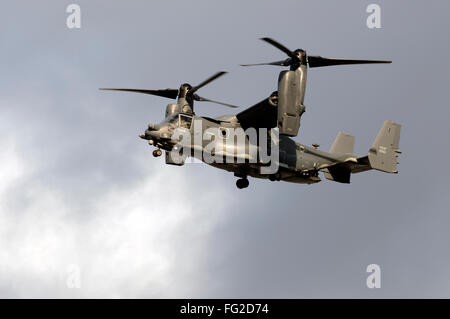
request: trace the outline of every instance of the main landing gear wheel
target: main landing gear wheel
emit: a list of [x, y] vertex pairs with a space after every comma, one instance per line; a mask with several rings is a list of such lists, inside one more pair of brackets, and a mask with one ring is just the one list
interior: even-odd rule
[[249, 186], [249, 182], [247, 178], [241, 178], [236, 181], [236, 186], [240, 189], [247, 188]]
[[162, 151], [159, 149], [155, 150], [154, 150], [152, 154], [153, 154], [154, 157], [158, 157], [162, 155]]

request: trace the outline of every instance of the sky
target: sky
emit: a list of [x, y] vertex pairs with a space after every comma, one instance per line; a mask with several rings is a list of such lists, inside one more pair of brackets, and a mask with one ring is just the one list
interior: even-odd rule
[[[448, 174], [446, 167], [450, 152], [447, 146], [450, 135], [448, 97], [450, 6], [449, 1], [361, 1], [357, 0], [333, 1], [165, 1], [45, 0], [37, 2], [5, 0], [0, 6], [0, 298], [281, 298], [450, 298], [450, 227]], [[202, 96], [242, 106], [241, 111], [275, 92], [281, 67], [242, 68], [238, 65], [284, 59], [283, 53], [257, 39], [268, 35], [292, 49], [303, 48], [310, 54], [330, 57], [392, 60], [393, 64], [331, 67], [309, 70], [302, 127], [295, 140], [304, 144], [319, 143], [327, 151], [339, 130], [355, 135], [355, 153], [365, 155], [385, 119], [402, 124], [399, 172], [396, 176], [375, 171], [353, 175], [350, 185], [325, 180], [313, 186], [251, 179], [249, 188], [238, 191], [233, 174], [202, 164], [191, 164], [179, 167], [165, 165], [163, 157], [152, 158], [152, 148], [139, 138], [148, 124], [162, 121], [168, 100], [153, 96], [99, 91], [98, 87], [175, 88], [186, 81], [194, 85], [220, 70], [230, 73], [200, 90]], [[213, 117], [231, 113], [229, 109], [209, 103], [196, 103], [196, 114]], [[81, 29], [68, 29], [66, 7], [73, 2], [81, 7]], [[373, 2], [381, 7], [381, 29], [368, 29], [366, 7]], [[368, 289], [366, 266], [377, 263], [381, 270], [381, 289]]]

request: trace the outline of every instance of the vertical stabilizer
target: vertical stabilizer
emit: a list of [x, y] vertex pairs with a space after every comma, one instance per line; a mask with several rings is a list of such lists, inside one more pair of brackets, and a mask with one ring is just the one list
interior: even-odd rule
[[355, 140], [355, 137], [349, 134], [343, 132], [339, 132], [334, 142], [331, 147], [329, 152], [332, 153], [343, 153], [341, 154], [353, 153], [354, 144]]
[[371, 168], [390, 173], [397, 173], [397, 163], [398, 154], [400, 154], [399, 148], [400, 130], [402, 125], [389, 121], [385, 121], [369, 151], [368, 156]]
[[[336, 137], [331, 147], [329, 152], [332, 154], [352, 154], [354, 147], [355, 137], [349, 134], [340, 131]], [[342, 183], [350, 183], [351, 170], [348, 166], [342, 165], [337, 165], [324, 169], [324, 174], [327, 179]]]

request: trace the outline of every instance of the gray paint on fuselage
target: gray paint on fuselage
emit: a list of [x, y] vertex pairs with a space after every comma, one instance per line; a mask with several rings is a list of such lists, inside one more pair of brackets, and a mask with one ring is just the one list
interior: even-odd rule
[[[315, 172], [323, 165], [341, 162], [353, 154], [333, 154], [316, 149], [296, 142], [288, 136], [280, 135], [279, 138], [279, 158], [280, 166], [278, 174], [281, 180], [303, 183], [319, 182], [318, 177], [309, 176], [308, 172]], [[270, 175], [260, 174], [260, 167], [267, 164], [260, 163], [235, 163], [206, 163], [217, 168], [243, 175], [247, 175], [258, 178], [269, 178]], [[234, 128], [240, 128], [240, 124], [235, 120], [236, 118], [232, 116], [223, 117], [210, 120], [202, 117], [193, 116], [193, 123], [202, 123], [202, 129], [198, 131], [202, 133], [202, 148], [204, 148], [213, 140], [203, 139], [203, 134], [207, 128]], [[192, 143], [199, 138], [194, 136], [195, 132], [193, 124], [190, 129]], [[246, 134], [246, 144], [251, 142]], [[203, 158], [197, 154], [197, 158], [203, 161]], [[259, 145], [256, 146], [259, 152]], [[229, 121], [219, 121], [225, 119]]]

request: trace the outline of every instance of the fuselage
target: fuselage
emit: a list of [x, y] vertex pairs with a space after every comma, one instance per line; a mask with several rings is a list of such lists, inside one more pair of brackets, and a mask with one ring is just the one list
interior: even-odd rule
[[[297, 142], [288, 136], [276, 134], [276, 130], [270, 128], [262, 129], [243, 130], [235, 116], [223, 116], [216, 119], [196, 116], [188, 113], [178, 113], [169, 117], [163, 122], [155, 126], [156, 130], [147, 130], [146, 135], [151, 143], [169, 152], [179, 151], [183, 146], [185, 155], [194, 157], [214, 167], [232, 172], [237, 176], [248, 176], [273, 180], [281, 180], [290, 182], [311, 184], [319, 182], [318, 171], [329, 164], [346, 160], [354, 154], [335, 155]], [[274, 163], [276, 164], [276, 170], [268, 170]]]

